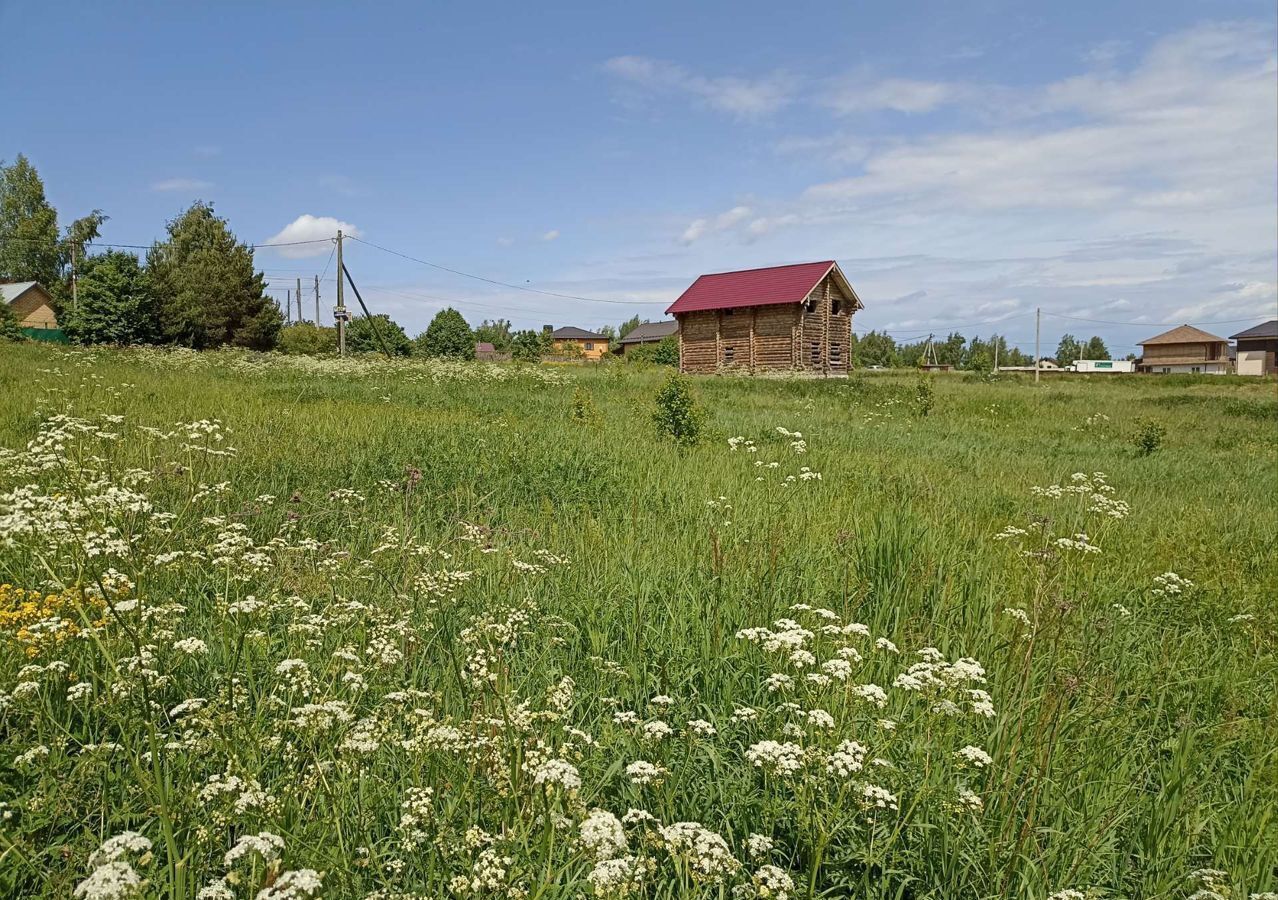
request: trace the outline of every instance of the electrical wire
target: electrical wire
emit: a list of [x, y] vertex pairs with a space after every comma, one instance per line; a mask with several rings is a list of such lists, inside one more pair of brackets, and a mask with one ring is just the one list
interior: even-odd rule
[[[1122, 326], [1161, 327], [1169, 327], [1184, 324], [1180, 322], [1166, 322], [1162, 323], [1148, 322], [1124, 322], [1086, 318], [1044, 311], [1043, 315], [1064, 319], [1099, 324]], [[1234, 324], [1255, 321], [1255, 316], [1241, 319], [1205, 321], [1198, 324], [1205, 325]]]
[[595, 298], [543, 290], [507, 282], [467, 272], [425, 260], [378, 245], [360, 238], [350, 237], [348, 239], [361, 243], [387, 253], [433, 268], [494, 285], [542, 295], [579, 301], [620, 305], [652, 305], [665, 302], [657, 300], [638, 301]]

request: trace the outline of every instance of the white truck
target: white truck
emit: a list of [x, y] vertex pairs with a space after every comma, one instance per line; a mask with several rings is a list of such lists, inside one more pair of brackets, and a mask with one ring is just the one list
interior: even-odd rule
[[1135, 361], [1129, 360], [1075, 360], [1071, 368], [1077, 373], [1135, 373]]

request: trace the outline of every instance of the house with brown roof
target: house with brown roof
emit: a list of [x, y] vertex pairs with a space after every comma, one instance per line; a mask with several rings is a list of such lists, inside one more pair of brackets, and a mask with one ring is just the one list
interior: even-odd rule
[[722, 371], [803, 371], [827, 375], [846, 375], [849, 369], [853, 313], [864, 306], [834, 260], [703, 275], [698, 278], [666, 311], [677, 319], [680, 342], [680, 370], [689, 373], [712, 373]]
[[552, 352], [560, 354], [569, 355], [597, 362], [609, 349], [609, 336], [574, 327], [561, 327], [551, 332]]
[[1273, 319], [1231, 336], [1230, 339], [1235, 341], [1236, 351], [1236, 371], [1238, 375], [1260, 376], [1278, 374], [1278, 319]]
[[0, 300], [8, 304], [15, 315], [21, 328], [53, 331], [59, 328], [53, 305], [53, 298], [45, 288], [35, 281], [0, 283]]
[[1142, 356], [1137, 365], [1137, 372], [1159, 374], [1227, 374], [1231, 369], [1228, 340], [1186, 324], [1140, 342], [1143, 350]]
[[644, 344], [658, 343], [668, 337], [672, 337], [678, 333], [678, 322], [670, 320], [659, 322], [645, 322], [638, 325], [629, 331], [618, 342], [618, 353], [624, 355], [628, 349]]

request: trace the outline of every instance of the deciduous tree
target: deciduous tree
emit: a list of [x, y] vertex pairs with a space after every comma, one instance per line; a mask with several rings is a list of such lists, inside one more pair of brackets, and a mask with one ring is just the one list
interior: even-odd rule
[[83, 344], [134, 344], [155, 342], [158, 336], [158, 323], [154, 302], [137, 256], [129, 252], [113, 250], [84, 259], [78, 266], [78, 302], [75, 307], [65, 309], [59, 320], [63, 330], [72, 341]]
[[418, 352], [425, 356], [464, 359], [475, 359], [475, 336], [463, 317], [457, 310], [449, 307], [436, 314], [425, 332], [418, 336], [415, 343]]

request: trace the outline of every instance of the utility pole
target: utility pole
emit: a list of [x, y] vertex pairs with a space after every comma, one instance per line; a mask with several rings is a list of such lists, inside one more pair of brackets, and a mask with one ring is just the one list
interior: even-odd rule
[[77, 260], [76, 251], [76, 243], [72, 241], [70, 245], [71, 257], [71, 282], [73, 299], [72, 308], [78, 308], [77, 274], [76, 269]]
[[296, 290], [295, 297], [297, 308], [297, 320], [299, 324], [302, 322], [302, 289], [300, 276], [298, 276], [296, 280]]
[[291, 307], [292, 309], [291, 293], [289, 289], [286, 289], [286, 301], [285, 306], [286, 324], [290, 323], [291, 319]]
[[1041, 307], [1036, 308], [1036, 325], [1035, 348], [1035, 382], [1038, 383], [1040, 378], [1040, 362], [1041, 358], [1040, 345], [1041, 323]]
[[320, 324], [320, 283], [319, 276], [316, 274], [314, 284], [315, 316], [315, 324], [317, 328]]
[[993, 339], [994, 343], [994, 348], [993, 371], [997, 375], [998, 369], [999, 342], [1000, 343], [999, 337], [996, 334]]
[[344, 266], [343, 261], [343, 236], [342, 231], [338, 230], [336, 238], [336, 256], [338, 277], [337, 286], [337, 303], [335, 311], [335, 316], [338, 333], [338, 342], [339, 356], [345, 356], [345, 325], [346, 313], [344, 304], [343, 279]]

